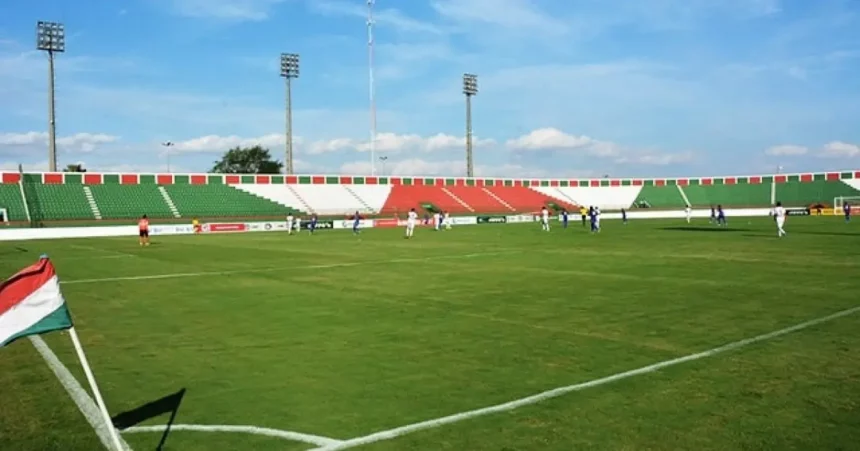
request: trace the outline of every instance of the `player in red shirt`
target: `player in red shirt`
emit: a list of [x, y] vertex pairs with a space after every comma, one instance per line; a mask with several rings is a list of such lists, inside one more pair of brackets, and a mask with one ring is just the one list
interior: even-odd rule
[[138, 223], [139, 231], [139, 242], [141, 246], [149, 246], [149, 221], [146, 215], [143, 215], [141, 219], [140, 219]]

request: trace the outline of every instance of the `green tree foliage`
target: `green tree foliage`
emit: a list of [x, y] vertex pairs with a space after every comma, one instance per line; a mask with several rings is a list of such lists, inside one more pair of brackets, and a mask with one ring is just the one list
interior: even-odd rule
[[82, 164], [68, 164], [63, 170], [63, 172], [68, 172], [81, 173], [86, 172], [86, 170], [83, 166]]
[[246, 174], [277, 174], [281, 172], [283, 168], [283, 163], [272, 159], [269, 150], [258, 145], [249, 148], [236, 147], [229, 150], [215, 164], [211, 171], [213, 173]]

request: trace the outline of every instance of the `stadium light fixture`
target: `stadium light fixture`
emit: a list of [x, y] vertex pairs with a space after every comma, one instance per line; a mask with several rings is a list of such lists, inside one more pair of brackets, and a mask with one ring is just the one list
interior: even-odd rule
[[167, 165], [167, 172], [171, 174], [170, 156], [171, 156], [170, 152], [170, 148], [174, 146], [175, 145], [172, 141], [168, 141], [163, 143], [162, 144], [162, 145], [165, 149], [166, 153]]
[[37, 49], [47, 52], [49, 63], [49, 87], [48, 91], [49, 101], [49, 159], [49, 171], [53, 172], [57, 172], [56, 132], [55, 109], [55, 86], [54, 53], [65, 53], [65, 30], [63, 24], [55, 22], [37, 21]]
[[377, 125], [376, 113], [375, 90], [374, 67], [374, 42], [373, 27], [375, 23], [373, 13], [373, 8], [376, 0], [367, 0], [367, 19], [366, 23], [367, 27], [368, 47], [368, 67], [370, 127], [370, 176], [375, 175], [375, 160]]
[[467, 73], [463, 75], [463, 92], [466, 97], [466, 173], [467, 177], [474, 177], [473, 164], [472, 128], [471, 109], [471, 98], [478, 93], [477, 75]]
[[382, 176], [385, 176], [385, 165], [388, 158], [387, 156], [380, 156], [379, 159], [381, 163], [382, 166], [381, 173]]
[[285, 79], [286, 95], [286, 153], [285, 170], [286, 174], [294, 174], [293, 159], [292, 113], [291, 88], [291, 80], [299, 77], [299, 54], [282, 53], [280, 59], [280, 75]]

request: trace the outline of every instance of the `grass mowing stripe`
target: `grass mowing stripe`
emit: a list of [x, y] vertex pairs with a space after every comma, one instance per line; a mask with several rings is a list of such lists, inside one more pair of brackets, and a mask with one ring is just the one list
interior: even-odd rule
[[711, 356], [747, 346], [759, 342], [768, 340], [855, 313], [860, 311], [860, 305], [830, 315], [811, 320], [761, 335], [733, 342], [705, 351], [661, 362], [582, 383], [553, 389], [527, 397], [505, 403], [399, 427], [344, 441], [338, 444], [318, 448], [314, 451], [332, 451], [346, 449], [392, 439], [410, 433], [426, 429], [434, 428], [489, 414], [511, 410], [561, 396], [568, 393], [598, 386], [639, 375], [647, 374], [665, 368]]
[[[95, 432], [106, 449], [115, 451], [110, 431], [105, 423], [95, 402], [53, 352], [40, 336], [29, 336], [30, 341], [68, 393]], [[120, 441], [125, 451], [131, 451], [130, 447], [120, 436]]]
[[[175, 424], [169, 426], [170, 431], [215, 432], [218, 433], [243, 433], [278, 438], [307, 443], [319, 446], [332, 446], [341, 443], [342, 441], [326, 437], [268, 428], [254, 426], [232, 425], [199, 425]], [[162, 432], [169, 427], [166, 425], [153, 425], [151, 426], [138, 426], [125, 429], [122, 433]]]
[[357, 262], [350, 262], [316, 265], [296, 265], [261, 268], [215, 271], [180, 273], [117, 277], [72, 280], [59, 282], [63, 284], [80, 284], [125, 281], [164, 279], [242, 274], [261, 273], [289, 269], [293, 270], [300, 269], [327, 269], [378, 264], [405, 263], [413, 263], [439, 260], [462, 259], [486, 256], [501, 255], [521, 252], [521, 250], [503, 250], [501, 251], [485, 252], [448, 256], [438, 256], [415, 258], [406, 258]]

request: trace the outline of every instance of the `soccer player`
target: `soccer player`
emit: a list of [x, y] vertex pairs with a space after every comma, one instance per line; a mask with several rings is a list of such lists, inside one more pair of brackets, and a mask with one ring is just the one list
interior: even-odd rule
[[301, 231], [301, 226], [302, 220], [301, 216], [297, 216], [295, 219], [295, 224], [296, 234], [299, 234]]
[[140, 246], [149, 246], [149, 221], [147, 215], [143, 215], [141, 219], [138, 221], [139, 233], [139, 242]]
[[587, 223], [587, 218], [589, 215], [589, 210], [585, 206], [581, 206], [580, 209], [581, 218], [582, 226], [585, 227]]
[[450, 218], [450, 214], [448, 211], [444, 211], [446, 212], [443, 212], [443, 219], [445, 226], [446, 230], [450, 230], [452, 225]]
[[714, 206], [712, 204], [710, 211], [710, 217], [709, 222], [712, 223], [716, 222], [716, 214]]
[[565, 230], [568, 226], [568, 213], [566, 209], [563, 209], [561, 214], [562, 224], [563, 222], [563, 227]]
[[359, 229], [361, 217], [359, 211], [356, 211], [353, 218], [353, 233], [357, 235], [358, 233], [359, 235]]
[[717, 205], [717, 217], [716, 221], [719, 226], [727, 226], [726, 219], [723, 209], [721, 205]]
[[311, 221], [309, 225], [309, 232], [311, 235], [314, 234], [318, 220], [318, 218], [316, 214], [315, 214], [311, 216]]
[[441, 214], [438, 212], [434, 212], [433, 216], [433, 220], [434, 222], [433, 224], [435, 232], [440, 230], [441, 222]]
[[292, 212], [289, 212], [286, 218], [287, 225], [288, 235], [292, 235], [294, 226], [295, 219]]
[[777, 225], [778, 233], [778, 237], [786, 236], [786, 232], [784, 230], [784, 226], [786, 218], [786, 210], [782, 206], [781, 202], [777, 202], [773, 210], [773, 215], [775, 219]]
[[598, 231], [597, 218], [596, 208], [594, 206], [590, 206], [589, 209], [589, 216], [590, 220], [591, 232], [594, 233]]
[[845, 219], [845, 223], [850, 222], [851, 211], [851, 207], [849, 203], [846, 201], [843, 205], [843, 211]]
[[690, 205], [688, 205], [685, 207], [685, 211], [686, 221], [688, 224], [691, 223], [692, 210]]
[[202, 228], [199, 221], [195, 216], [192, 221], [193, 233], [197, 234], [201, 233], [202, 229]]
[[409, 212], [407, 218], [406, 229], [406, 233], [405, 238], [410, 238], [413, 236], [417, 218], [418, 216], [413, 207]]
[[622, 208], [621, 211], [621, 213], [624, 226], [625, 225], [629, 222], [628, 221], [626, 209]]
[[550, 231], [549, 214], [548, 210], [544, 205], [541, 210], [541, 221], [542, 229], [547, 232]]
[[600, 224], [600, 216], [601, 214], [599, 206], [595, 206], [595, 218], [596, 232], [600, 232], [601, 229]]

